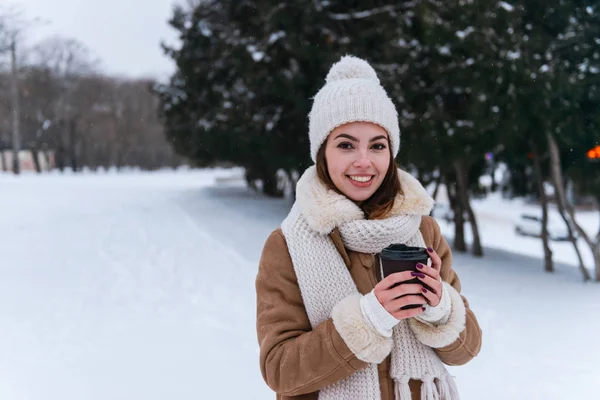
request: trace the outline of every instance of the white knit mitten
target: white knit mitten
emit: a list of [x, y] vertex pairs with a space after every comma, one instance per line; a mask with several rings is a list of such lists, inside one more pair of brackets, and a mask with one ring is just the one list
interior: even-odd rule
[[445, 285], [442, 285], [442, 294], [440, 302], [437, 306], [433, 307], [425, 304], [425, 312], [416, 317], [419, 321], [430, 323], [434, 325], [442, 325], [446, 323], [450, 317], [451, 312], [452, 302], [449, 291], [445, 289]]
[[391, 337], [393, 328], [398, 324], [399, 320], [397, 319], [387, 311], [379, 301], [374, 293], [374, 289], [372, 291], [362, 297], [360, 301], [361, 310], [363, 314], [372, 327], [379, 332], [382, 336]]

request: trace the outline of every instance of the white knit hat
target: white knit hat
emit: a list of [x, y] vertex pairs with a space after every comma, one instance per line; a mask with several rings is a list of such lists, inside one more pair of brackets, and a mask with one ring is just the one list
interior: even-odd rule
[[316, 162], [316, 156], [319, 149], [331, 131], [337, 127], [346, 123], [359, 121], [376, 123], [385, 129], [388, 133], [394, 157], [398, 154], [400, 142], [400, 133], [396, 108], [383, 87], [382, 87], [375, 71], [366, 61], [356, 57], [348, 55], [343, 57], [332, 66], [326, 78], [326, 83], [316, 95], [309, 116], [309, 134], [312, 160]]

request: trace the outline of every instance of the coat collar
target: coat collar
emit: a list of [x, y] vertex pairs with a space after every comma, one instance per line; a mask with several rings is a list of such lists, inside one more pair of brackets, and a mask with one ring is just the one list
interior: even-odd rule
[[[296, 203], [311, 229], [322, 234], [328, 234], [336, 227], [346, 222], [355, 220], [364, 219], [364, 214], [359, 207], [345, 196], [327, 188], [320, 180], [317, 175], [314, 164], [306, 170], [297, 183], [297, 198]], [[420, 182], [405, 171], [398, 169], [403, 195], [398, 194], [389, 216], [406, 215], [427, 215], [431, 212], [434, 202]]]

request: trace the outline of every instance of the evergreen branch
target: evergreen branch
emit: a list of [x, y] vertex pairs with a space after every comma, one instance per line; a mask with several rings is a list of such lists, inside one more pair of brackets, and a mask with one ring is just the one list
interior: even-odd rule
[[331, 19], [339, 20], [364, 19], [378, 14], [385, 13], [389, 12], [389, 13], [397, 11], [398, 6], [393, 5], [385, 6], [369, 10], [361, 11], [346, 13], [328, 13], [328, 15]]

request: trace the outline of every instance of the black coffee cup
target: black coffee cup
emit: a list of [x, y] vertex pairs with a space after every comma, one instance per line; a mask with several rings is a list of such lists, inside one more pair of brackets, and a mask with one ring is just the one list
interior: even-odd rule
[[[379, 256], [380, 260], [381, 274], [383, 278], [395, 273], [409, 271], [420, 272], [416, 267], [417, 263], [428, 264], [429, 256], [425, 248], [408, 246], [403, 244], [395, 244], [383, 249]], [[417, 283], [422, 285], [429, 290], [430, 288], [415, 277], [415, 278], [409, 281], [403, 282], [403, 284]], [[403, 306], [402, 309], [418, 308], [420, 305]], [[398, 285], [397, 283], [394, 287]]]

